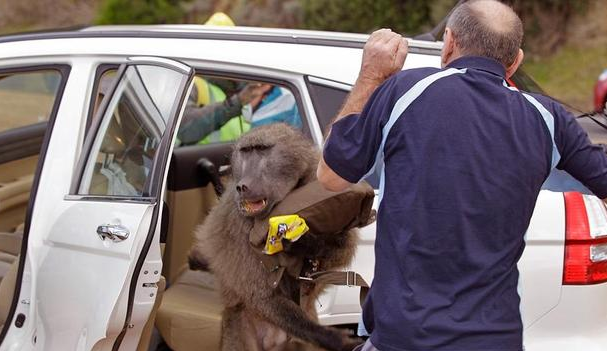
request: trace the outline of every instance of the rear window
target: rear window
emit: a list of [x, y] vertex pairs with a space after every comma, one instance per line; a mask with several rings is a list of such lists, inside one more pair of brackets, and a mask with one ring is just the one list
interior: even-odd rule
[[349, 92], [348, 90], [342, 89], [317, 82], [321, 80], [311, 77], [306, 79], [308, 88], [317, 117], [319, 124], [324, 135], [326, 135], [330, 124], [342, 107]]
[[521, 69], [518, 69], [515, 73], [510, 79], [510, 83], [515, 85], [519, 89], [528, 92], [532, 93], [536, 93], [545, 95], [545, 93], [537, 83], [528, 75]]

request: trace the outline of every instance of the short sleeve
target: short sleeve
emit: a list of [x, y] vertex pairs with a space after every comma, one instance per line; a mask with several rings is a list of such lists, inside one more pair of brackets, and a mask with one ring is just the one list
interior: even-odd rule
[[607, 198], [607, 156], [601, 146], [591, 144], [587, 134], [577, 122], [572, 114], [567, 111], [557, 103], [553, 103], [553, 109], [555, 113], [556, 131], [555, 139], [561, 158], [557, 168], [565, 171], [578, 180], [597, 196], [601, 198]]
[[382, 129], [389, 119], [391, 111], [394, 105], [395, 85], [396, 75], [375, 90], [361, 113], [348, 115], [333, 124], [330, 134], [325, 143], [323, 154], [324, 162], [338, 175], [350, 183], [356, 183], [371, 170], [375, 162], [382, 138]]

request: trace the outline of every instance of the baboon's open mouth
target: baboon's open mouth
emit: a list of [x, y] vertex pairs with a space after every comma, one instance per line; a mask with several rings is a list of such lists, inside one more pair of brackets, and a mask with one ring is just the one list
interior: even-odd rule
[[254, 215], [259, 213], [263, 211], [267, 206], [267, 200], [265, 199], [261, 199], [259, 200], [242, 200], [241, 203], [241, 207], [247, 215]]

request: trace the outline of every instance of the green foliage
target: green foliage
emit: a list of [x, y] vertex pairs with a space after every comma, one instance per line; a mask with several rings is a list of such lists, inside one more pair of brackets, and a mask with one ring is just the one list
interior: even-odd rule
[[592, 47], [579, 47], [571, 43], [560, 48], [555, 54], [548, 57], [526, 60], [524, 67], [525, 71], [533, 77], [548, 94], [561, 100], [581, 111], [586, 112], [592, 110], [592, 97], [593, 87], [599, 75], [607, 66], [607, 45], [599, 45]]
[[369, 32], [382, 27], [390, 28], [400, 33], [416, 34], [425, 29], [429, 29], [429, 25], [433, 1], [418, 0], [302, 0], [304, 12], [304, 28], [351, 32]]
[[179, 4], [183, 1], [177, 0], [105, 0], [100, 7], [99, 14], [96, 21], [99, 24], [148, 24], [181, 23], [184, 16], [183, 10]]

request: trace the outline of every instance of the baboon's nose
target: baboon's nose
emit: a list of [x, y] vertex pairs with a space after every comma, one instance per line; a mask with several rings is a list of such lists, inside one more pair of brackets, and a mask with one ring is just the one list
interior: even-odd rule
[[241, 183], [236, 186], [236, 189], [238, 193], [246, 193], [248, 191], [248, 187], [244, 184]]

